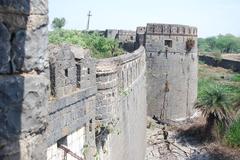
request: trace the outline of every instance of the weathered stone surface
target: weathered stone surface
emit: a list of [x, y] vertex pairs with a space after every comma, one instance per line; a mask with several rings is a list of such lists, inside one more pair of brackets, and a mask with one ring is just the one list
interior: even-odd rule
[[28, 18], [27, 24], [27, 28], [28, 30], [32, 30], [34, 31], [48, 25], [48, 16], [44, 15], [30, 15]]
[[1, 0], [0, 3], [0, 10], [4, 12], [10, 13], [27, 14], [25, 15], [34, 14], [47, 14], [48, 12], [48, 0], [13, 0]]
[[45, 129], [46, 125], [45, 117], [47, 113], [46, 109], [47, 105], [47, 101], [44, 95], [47, 95], [47, 91], [48, 81], [45, 77], [41, 76], [30, 76], [26, 77], [18, 76], [1, 76], [0, 79], [0, 112], [2, 120], [1, 122], [0, 134], [6, 137], [11, 138], [13, 134], [13, 136], [18, 136], [21, 132], [30, 133], [38, 132], [40, 128]]
[[48, 38], [48, 30], [47, 26], [45, 26], [35, 31], [31, 30], [27, 30], [26, 33], [25, 46], [24, 44], [25, 55], [24, 64], [22, 68], [23, 71], [29, 71], [33, 69], [41, 71], [43, 71], [47, 60], [48, 60], [47, 52]]
[[129, 160], [140, 160], [144, 158], [145, 152], [145, 145], [146, 111], [147, 107], [146, 100], [145, 75], [145, 51], [143, 46], [133, 53], [113, 58], [103, 60], [99, 60], [97, 64], [97, 83], [98, 91], [96, 99], [96, 120], [99, 120], [102, 124], [107, 125], [109, 122], [114, 124], [113, 133], [110, 135], [106, 145], [108, 150], [109, 154], [103, 155], [103, 159], [116, 160], [120, 160], [124, 159]]
[[10, 49], [11, 51], [10, 38], [11, 36], [7, 28], [4, 24], [0, 23], [0, 74], [3, 73], [9, 73], [10, 71]]
[[[148, 112], [149, 117], [155, 116], [164, 119], [178, 120], [187, 118], [191, 116], [194, 112], [193, 107], [197, 97], [197, 66], [198, 62], [197, 53], [197, 29], [194, 27], [178, 25], [160, 24], [148, 24], [146, 34], [145, 45], [147, 57], [147, 90]], [[186, 43], [189, 38], [195, 41], [195, 45], [190, 51], [186, 51]], [[166, 42], [170, 42], [168, 46]], [[180, 32], [184, 30], [186, 32]]]
[[[42, 137], [47, 125], [46, 117], [47, 115], [47, 106], [48, 106], [46, 97], [48, 90], [48, 80], [44, 76], [38, 75], [18, 76], [13, 75], [11, 76], [0, 76], [0, 127], [0, 159], [24, 159], [29, 160], [33, 158], [36, 159], [42, 159], [39, 157], [44, 157], [44, 150], [46, 147], [43, 137]], [[37, 148], [42, 150], [36, 151]]]
[[20, 30], [16, 33], [15, 37], [12, 42], [12, 51], [11, 55], [12, 54], [13, 69], [14, 73], [17, 69], [19, 72], [22, 68], [24, 63], [25, 53], [25, 47], [26, 35], [26, 31], [24, 30]]
[[17, 15], [13, 14], [3, 13], [0, 12], [0, 22], [4, 22], [7, 25], [8, 29], [10, 32], [14, 32], [19, 29], [26, 29], [26, 27], [28, 20], [28, 16], [24, 15]]

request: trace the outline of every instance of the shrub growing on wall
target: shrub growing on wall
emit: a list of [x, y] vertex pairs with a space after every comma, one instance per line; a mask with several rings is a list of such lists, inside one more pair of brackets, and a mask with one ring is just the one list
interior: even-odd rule
[[106, 38], [95, 32], [91, 33], [79, 32], [81, 31], [73, 30], [56, 30], [49, 33], [49, 42], [55, 44], [72, 44], [77, 45], [81, 47], [90, 49], [93, 57], [98, 58], [106, 58], [120, 55], [124, 53], [124, 51], [123, 50], [119, 48], [119, 42], [115, 40], [107, 38]]

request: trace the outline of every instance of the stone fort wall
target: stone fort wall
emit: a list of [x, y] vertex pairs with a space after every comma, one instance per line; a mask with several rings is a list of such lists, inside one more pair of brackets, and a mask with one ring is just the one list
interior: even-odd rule
[[[183, 119], [189, 117], [193, 114], [193, 106], [197, 97], [197, 66], [198, 62], [197, 51], [197, 29], [193, 27], [181, 25], [161, 24], [147, 24], [145, 36], [145, 45], [147, 57], [147, 91], [148, 113], [149, 116], [155, 116], [162, 119], [167, 119], [176, 120]], [[188, 42], [193, 44], [190, 50], [187, 47]]]
[[106, 155], [102, 155], [103, 159], [116, 160], [120, 160], [124, 159], [135, 160], [143, 159], [145, 154], [146, 112], [147, 111], [146, 104], [145, 72], [146, 67], [145, 60], [145, 49], [141, 47], [131, 54], [124, 55], [117, 57], [101, 60], [97, 62], [97, 84], [98, 88], [97, 99], [97, 108], [96, 117], [100, 122], [108, 125], [113, 123], [111, 134], [106, 140], [106, 149], [108, 150]]
[[[147, 108], [148, 103], [148, 114], [165, 119], [177, 119], [191, 115], [193, 102], [196, 98], [197, 74], [197, 58], [196, 53], [197, 33], [196, 28], [192, 27], [175, 25], [149, 24], [145, 27], [139, 27], [136, 32], [119, 30], [115, 36], [127, 50], [137, 51], [117, 57], [96, 61], [89, 56], [89, 51], [72, 46], [48, 46], [48, 0], [13, 0], [11, 1], [0, 1], [0, 106], [0, 159], [23, 160], [39, 159], [58, 160], [67, 155], [66, 159], [75, 159], [70, 154], [87, 159], [93, 159], [100, 155], [100, 159], [119, 160], [125, 159], [132, 160], [144, 159], [145, 147], [145, 135]], [[190, 39], [195, 42], [191, 49], [186, 44]]]
[[47, 53], [48, 37], [48, 15], [48, 4], [46, 0], [32, 1], [27, 0], [25, 1], [12, 0], [10, 1], [0, 1], [0, 147], [0, 159], [46, 159], [46, 152], [47, 145], [44, 140], [45, 138], [43, 134], [47, 128], [48, 106], [48, 100], [47, 100], [49, 81], [44, 71], [48, 66], [48, 57]]
[[[48, 22], [48, 11], [47, 0], [41, 0], [37, 1], [1, 1], [0, 6], [1, 10], [0, 15], [0, 49], [1, 53], [0, 66], [0, 137], [0, 159], [23, 160], [40, 159], [55, 160], [62, 159], [65, 155], [67, 159], [75, 159], [69, 153], [68, 149], [77, 156], [87, 159], [94, 159], [97, 153], [98, 145], [96, 146], [97, 139], [95, 129], [98, 124], [107, 124], [99, 118], [101, 114], [109, 118], [101, 118], [110, 122], [117, 121], [112, 124], [114, 131], [106, 135], [107, 148], [110, 154], [104, 155], [110, 159], [115, 159], [126, 156], [130, 160], [134, 154], [130, 154], [131, 151], [136, 153], [140, 152], [138, 159], [144, 159], [145, 129], [146, 98], [144, 88], [145, 80], [144, 76], [145, 68], [145, 56], [143, 48], [131, 55], [128, 54], [115, 59], [117, 67], [117, 74], [111, 78], [116, 80], [115, 90], [110, 95], [106, 95], [109, 99], [104, 102], [99, 102], [99, 96], [104, 89], [104, 83], [101, 90], [101, 79], [96, 72], [96, 63], [89, 55], [88, 51], [72, 46], [48, 46], [48, 32], [47, 28]], [[112, 109], [104, 107], [104, 103], [110, 104], [115, 103], [112, 107]], [[119, 88], [120, 80], [124, 84], [124, 88]], [[129, 145], [133, 143], [143, 147]], [[118, 148], [120, 145], [122, 149], [119, 152]], [[121, 70], [124, 74], [121, 78]], [[104, 135], [98, 136], [104, 139]]]

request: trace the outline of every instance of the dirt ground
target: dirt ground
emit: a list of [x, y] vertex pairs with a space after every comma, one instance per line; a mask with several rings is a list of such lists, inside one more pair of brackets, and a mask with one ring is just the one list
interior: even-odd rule
[[[214, 142], [206, 141], [206, 137], [201, 136], [202, 131], [204, 128], [205, 120], [198, 113], [198, 116], [190, 120], [179, 122], [171, 122], [166, 125], [160, 124], [148, 117], [147, 140], [147, 150], [145, 160], [240, 160], [240, 149], [232, 149], [221, 144], [218, 144]], [[167, 139], [164, 139], [164, 131], [166, 137], [166, 131], [168, 134]], [[165, 131], [163, 129], [165, 126]]]
[[240, 61], [240, 54], [223, 54], [222, 56], [223, 58], [233, 60]]

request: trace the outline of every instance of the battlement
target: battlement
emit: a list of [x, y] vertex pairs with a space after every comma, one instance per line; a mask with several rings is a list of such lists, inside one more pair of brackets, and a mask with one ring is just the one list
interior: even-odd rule
[[183, 36], [197, 36], [197, 28], [195, 27], [185, 25], [173, 24], [164, 24], [152, 23], [148, 23], [146, 29], [146, 34], [149, 35], [166, 35]]

